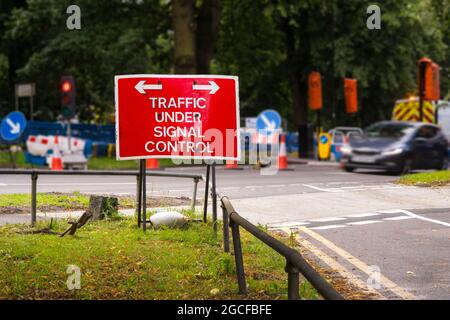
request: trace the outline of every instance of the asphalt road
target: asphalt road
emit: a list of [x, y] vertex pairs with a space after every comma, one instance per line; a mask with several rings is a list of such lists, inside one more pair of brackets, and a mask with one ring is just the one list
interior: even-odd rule
[[287, 233], [293, 232], [297, 235], [297, 240], [303, 248], [307, 248], [310, 258], [323, 267], [334, 271], [335, 275], [343, 276], [352, 284], [365, 290], [375, 290], [380, 299], [450, 299], [450, 209], [443, 208], [426, 210], [391, 210], [325, 219], [304, 221], [302, 226], [282, 229]]
[[[361, 189], [393, 187], [388, 185], [398, 177], [368, 171], [360, 173], [346, 173], [335, 167], [300, 165], [292, 165], [293, 171], [281, 171], [274, 175], [261, 175], [260, 171], [247, 167], [242, 170], [226, 170], [221, 167], [217, 167], [217, 188], [222, 195], [226, 195], [233, 199], [237, 199], [296, 194], [323, 192], [324, 188], [332, 190], [336, 188]], [[136, 191], [136, 182], [134, 177], [108, 176], [38, 176], [38, 192], [73, 192], [127, 195], [134, 195]], [[156, 177], [149, 177], [147, 181], [147, 190], [149, 194], [169, 196], [192, 196], [193, 184], [191, 179]], [[0, 194], [30, 193], [30, 176], [20, 175], [0, 175]], [[205, 168], [172, 168], [165, 171], [185, 172], [205, 174]], [[199, 182], [199, 189], [204, 188], [204, 182]], [[198, 194], [202, 196], [202, 191]]]

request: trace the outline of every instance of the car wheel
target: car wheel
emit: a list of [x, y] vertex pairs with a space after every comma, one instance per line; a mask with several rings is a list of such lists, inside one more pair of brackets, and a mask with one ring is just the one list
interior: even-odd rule
[[354, 168], [345, 166], [344, 169], [346, 172], [352, 172], [356, 169]]
[[401, 174], [399, 175], [405, 175], [410, 173], [412, 169], [412, 159], [408, 158], [406, 158], [404, 162], [403, 166], [399, 173]]
[[442, 158], [440, 166], [436, 169], [438, 170], [448, 170], [449, 164], [449, 160], [448, 156], [443, 156], [443, 158]]

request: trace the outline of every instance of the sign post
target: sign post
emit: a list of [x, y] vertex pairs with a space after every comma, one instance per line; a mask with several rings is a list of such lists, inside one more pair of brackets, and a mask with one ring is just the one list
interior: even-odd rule
[[207, 197], [210, 173], [212, 177], [213, 221], [215, 225], [217, 216], [215, 181], [215, 163], [219, 160], [240, 160], [238, 77], [233, 76], [211, 75], [121, 75], [115, 77], [116, 131], [116, 156], [117, 160], [140, 159], [140, 194], [137, 199], [141, 202], [138, 209], [138, 224], [142, 223], [145, 231], [146, 225], [146, 200], [145, 181], [146, 177], [145, 158], [169, 158], [173, 160], [191, 160], [208, 161], [204, 211], [204, 217], [206, 221]]
[[19, 105], [19, 98], [25, 97], [29, 97], [30, 111], [30, 120], [33, 120], [34, 116], [34, 103], [33, 99], [35, 95], [35, 83], [27, 83], [23, 84], [16, 84], [15, 87], [15, 103], [16, 111], [18, 111]]

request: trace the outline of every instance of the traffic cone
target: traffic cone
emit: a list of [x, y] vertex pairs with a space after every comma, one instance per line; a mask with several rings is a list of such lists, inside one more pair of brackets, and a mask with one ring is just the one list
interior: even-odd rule
[[55, 136], [54, 141], [55, 147], [54, 152], [51, 159], [51, 170], [58, 171], [63, 169], [61, 155], [59, 150], [58, 143], [59, 143], [58, 136]]
[[231, 169], [229, 170], [233, 169], [235, 170], [238, 169], [243, 169], [239, 167], [237, 161], [235, 160], [227, 160], [226, 162], [225, 169]]
[[287, 170], [288, 168], [288, 161], [286, 147], [286, 135], [281, 133], [280, 146], [278, 161], [278, 170]]
[[159, 164], [158, 159], [146, 159], [146, 169], [159, 169]]

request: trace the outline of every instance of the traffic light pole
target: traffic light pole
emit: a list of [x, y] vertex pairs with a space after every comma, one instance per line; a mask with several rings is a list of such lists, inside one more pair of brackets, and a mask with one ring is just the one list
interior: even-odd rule
[[419, 70], [419, 108], [420, 118], [420, 122], [423, 122], [423, 118], [424, 114], [423, 109], [424, 96], [425, 86], [425, 63], [421, 62], [420, 61]]

